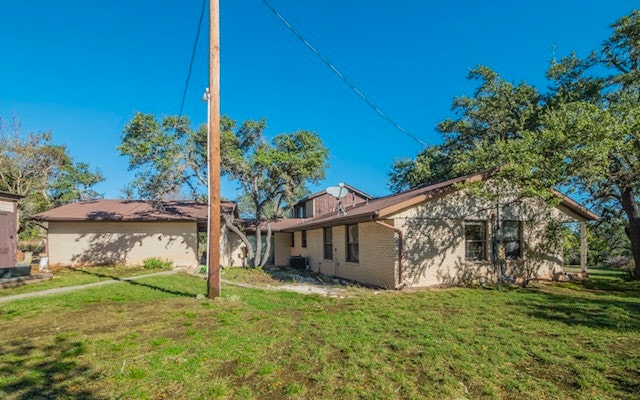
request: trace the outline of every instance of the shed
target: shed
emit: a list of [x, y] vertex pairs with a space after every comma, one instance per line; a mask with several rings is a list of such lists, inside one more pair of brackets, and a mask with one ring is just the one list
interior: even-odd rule
[[19, 213], [18, 212], [18, 202], [23, 196], [5, 192], [0, 192], [0, 267], [12, 267], [16, 265], [17, 243], [17, 233]]

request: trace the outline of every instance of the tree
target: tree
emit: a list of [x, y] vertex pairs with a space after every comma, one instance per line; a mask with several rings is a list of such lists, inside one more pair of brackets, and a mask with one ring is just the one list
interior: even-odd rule
[[[473, 71], [469, 77], [480, 79], [481, 83], [473, 98], [459, 98], [454, 101], [454, 110], [459, 118], [446, 120], [438, 128], [446, 137], [441, 152], [447, 155], [448, 166], [442, 170], [452, 170], [457, 173], [490, 169], [496, 171], [496, 176], [518, 183], [526, 194], [547, 198], [552, 197], [552, 189], [571, 189], [582, 193], [596, 209], [614, 217], [623, 217], [626, 221], [625, 229], [636, 265], [634, 276], [640, 280], [640, 124], [640, 11], [635, 11], [612, 24], [613, 33], [600, 50], [581, 59], [574, 54], [552, 62], [547, 74], [552, 86], [541, 96], [536, 89], [523, 83], [515, 85], [505, 82], [494, 72], [483, 67]], [[420, 164], [413, 170], [420, 171]]]
[[[317, 134], [305, 131], [277, 135], [269, 143], [263, 134], [267, 121], [246, 121], [239, 125], [228, 117], [222, 117], [221, 122], [221, 173], [239, 184], [240, 197], [252, 219], [250, 228], [255, 229], [256, 235], [255, 248], [243, 230], [243, 226], [235, 225], [231, 215], [223, 215], [226, 227], [238, 235], [247, 247], [248, 257], [253, 265], [263, 265], [270, 255], [271, 221], [284, 216], [287, 206], [293, 203], [306, 189], [307, 183], [316, 183], [324, 178], [324, 171], [327, 166], [328, 152]], [[138, 113], [125, 127], [120, 152], [129, 157], [129, 168], [137, 171], [136, 179], [132, 184], [142, 198], [159, 199], [169, 193], [175, 193], [184, 185], [188, 186], [196, 198], [202, 198], [206, 187], [206, 126], [195, 131], [190, 129], [188, 118], [166, 117], [160, 124], [153, 115]], [[266, 228], [266, 249], [261, 249], [262, 228]]]
[[51, 132], [32, 132], [25, 135], [21, 133], [18, 121], [14, 119], [9, 130], [0, 118], [0, 190], [26, 196], [21, 202], [21, 211], [20, 232], [23, 237], [33, 233], [34, 224], [28, 219], [34, 215], [53, 207], [76, 201], [93, 199], [101, 196], [93, 190], [93, 186], [104, 179], [100, 173], [91, 170], [88, 164], [81, 162], [76, 162], [68, 155], [66, 147], [53, 144]]

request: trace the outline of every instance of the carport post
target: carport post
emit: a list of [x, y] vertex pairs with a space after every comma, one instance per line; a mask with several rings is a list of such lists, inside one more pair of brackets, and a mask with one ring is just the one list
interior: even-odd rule
[[585, 277], [587, 274], [587, 250], [588, 252], [587, 238], [586, 221], [580, 221], [580, 260], [581, 272]]

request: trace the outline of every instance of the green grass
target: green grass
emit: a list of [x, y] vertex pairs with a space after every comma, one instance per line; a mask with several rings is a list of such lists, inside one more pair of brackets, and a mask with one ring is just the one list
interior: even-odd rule
[[592, 280], [589, 284], [566, 283], [523, 289], [453, 289], [413, 292], [377, 292], [360, 290], [348, 298], [328, 298], [223, 286], [223, 298], [212, 301], [194, 299], [206, 288], [203, 280], [180, 274], [145, 278], [133, 283], [124, 282], [90, 290], [2, 304], [0, 311], [0, 390], [7, 393], [6, 399], [46, 398], [123, 399], [308, 399], [637, 399], [640, 392], [640, 285], [613, 280]]
[[117, 267], [97, 267], [75, 268], [66, 268], [58, 269], [53, 271], [53, 278], [49, 280], [16, 287], [0, 288], [0, 297], [61, 287], [79, 285], [97, 282], [110, 279], [117, 277], [121, 278], [159, 272], [171, 268], [157, 269], [152, 270], [141, 267], [127, 267], [119, 266]]

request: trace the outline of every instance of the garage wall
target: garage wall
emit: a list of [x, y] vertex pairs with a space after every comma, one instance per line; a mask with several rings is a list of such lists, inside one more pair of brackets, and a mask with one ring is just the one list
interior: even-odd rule
[[156, 257], [172, 261], [174, 266], [198, 266], [197, 253], [197, 229], [196, 222], [121, 222], [99, 221], [60, 222], [52, 221], [49, 224], [49, 263], [53, 266], [106, 265], [140, 265], [145, 258]]

